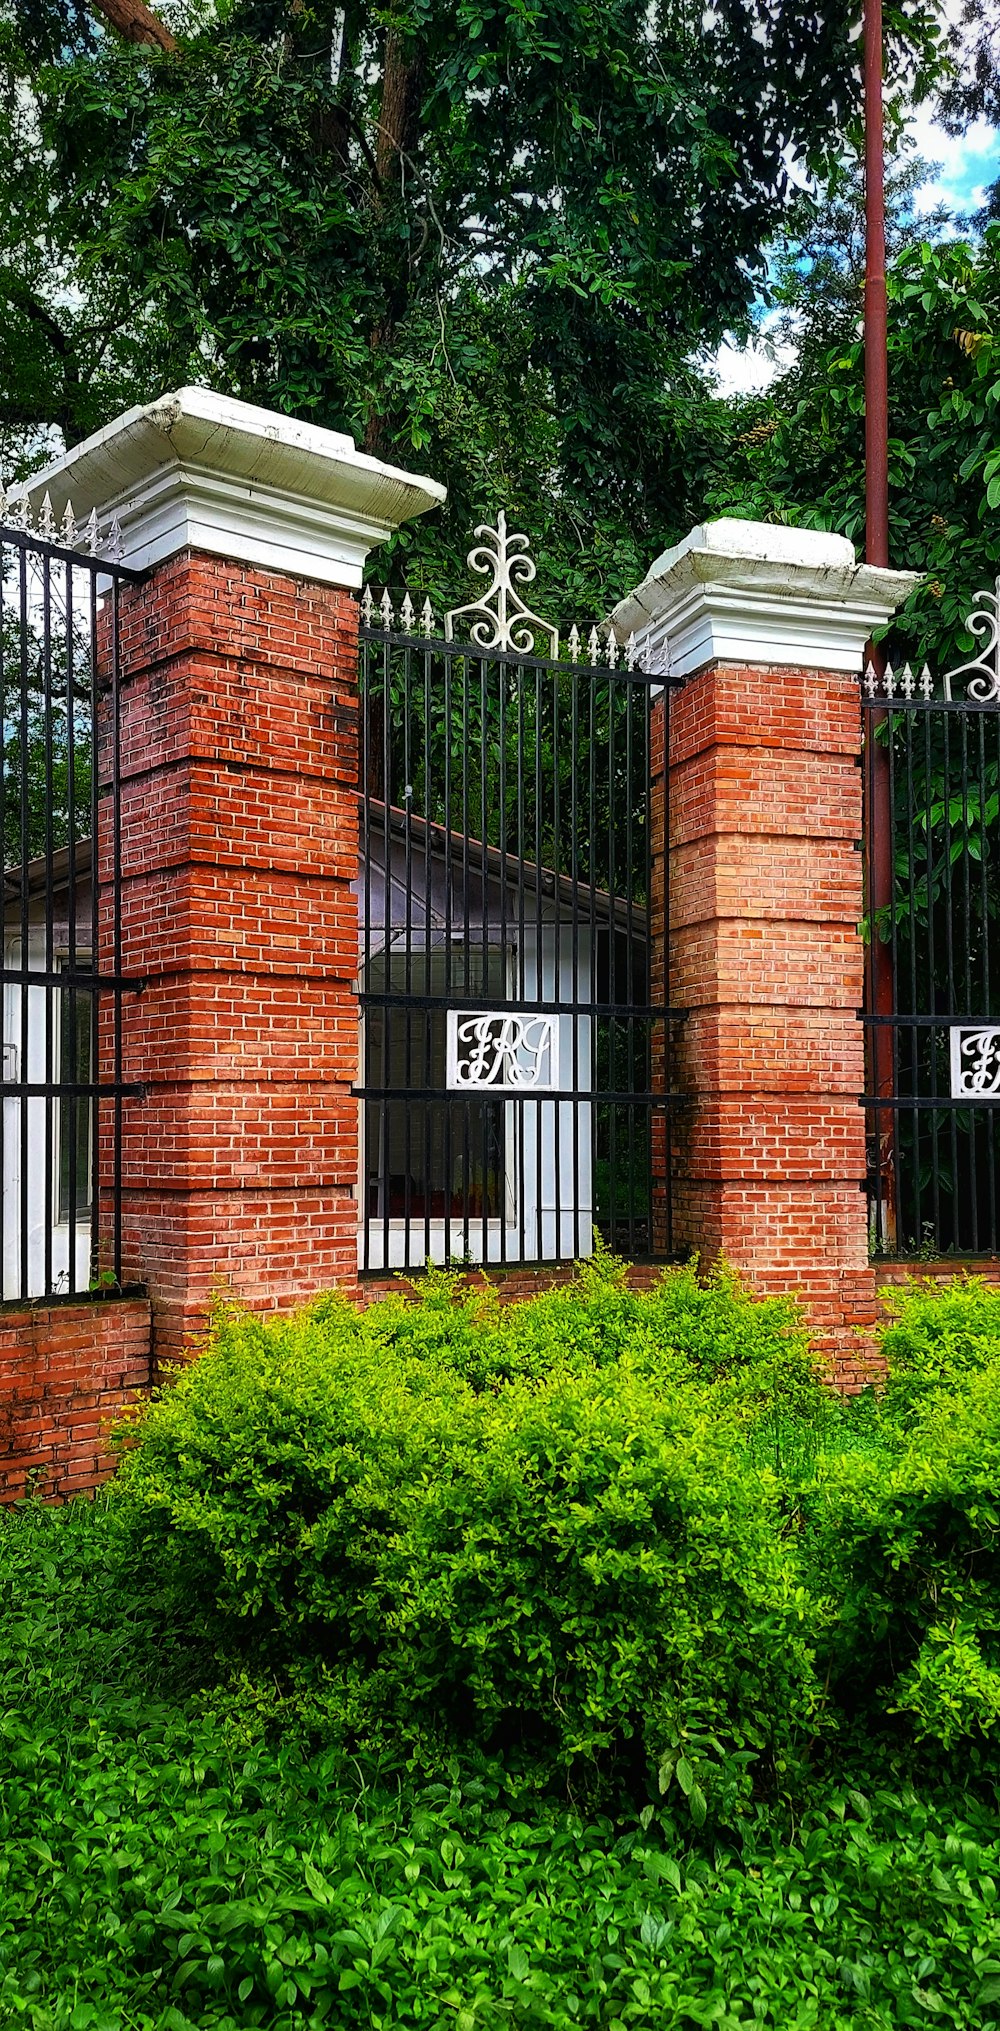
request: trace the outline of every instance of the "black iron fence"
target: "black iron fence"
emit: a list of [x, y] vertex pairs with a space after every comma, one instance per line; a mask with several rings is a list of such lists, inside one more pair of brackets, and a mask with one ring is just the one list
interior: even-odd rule
[[368, 1271], [420, 1267], [428, 1260], [509, 1264], [565, 1261], [591, 1252], [595, 1232], [632, 1259], [671, 1253], [671, 1027], [679, 1016], [668, 1006], [663, 925], [667, 920], [664, 808], [659, 849], [651, 825], [654, 743], [665, 749], [669, 695], [662, 681], [622, 661], [583, 664], [369, 625], [361, 631], [362, 752], [360, 922], [363, 1138], [360, 1267]]
[[1000, 690], [988, 666], [978, 660], [961, 673], [960, 697], [946, 678], [943, 695], [936, 695], [929, 675], [869, 674], [863, 704], [865, 739], [865, 838], [868, 885], [867, 1095], [870, 1170], [868, 1185], [872, 1241], [879, 1254], [995, 1254], [1000, 1246]]
[[121, 583], [133, 575], [111, 560], [84, 552], [69, 515], [61, 534], [72, 542], [50, 541], [24, 527], [0, 525], [0, 830], [3, 842], [3, 1072], [0, 1096], [0, 1260], [4, 1301], [70, 1296], [123, 1288], [121, 1209], [122, 1100], [133, 1090], [122, 1078], [122, 996], [138, 984], [122, 977], [119, 740], [118, 600]]

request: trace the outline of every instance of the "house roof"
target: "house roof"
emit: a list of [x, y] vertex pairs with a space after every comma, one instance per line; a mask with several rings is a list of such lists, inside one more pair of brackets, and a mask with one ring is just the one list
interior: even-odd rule
[[558, 916], [560, 903], [566, 906], [565, 914], [605, 924], [611, 923], [638, 938], [648, 935], [647, 907], [573, 877], [522, 859], [516, 855], [417, 814], [370, 797], [367, 801], [370, 839], [374, 845], [384, 841], [387, 824], [390, 842], [405, 844], [408, 836], [411, 845], [423, 854], [428, 847], [433, 858], [451, 861], [462, 874], [486, 875], [500, 883], [552, 898]]
[[[644, 939], [648, 928], [646, 907], [534, 862], [521, 861], [517, 856], [404, 809], [368, 799], [369, 835], [373, 845], [384, 843], [387, 825], [390, 842], [405, 846], [407, 839], [422, 855], [429, 849], [434, 860], [451, 861], [460, 872], [493, 880], [551, 900], [556, 916], [564, 913], [617, 928]], [[60, 893], [70, 886], [70, 848], [57, 848], [49, 862], [45, 856], [34, 857], [23, 869], [29, 899], [45, 894], [50, 871], [52, 893]], [[4, 869], [3, 896], [4, 912], [22, 900], [22, 868]], [[76, 881], [90, 880], [92, 864], [92, 841], [84, 837], [73, 848]]]
[[[5, 911], [13, 902], [20, 902], [25, 888], [29, 899], [45, 893], [50, 870], [52, 893], [58, 893], [69, 887], [71, 854], [70, 848], [62, 847], [54, 851], [50, 859], [44, 855], [36, 857], [23, 866], [5, 867], [3, 874], [3, 899]], [[76, 880], [89, 879], [92, 866], [92, 840], [88, 837], [76, 842], [72, 850]]]

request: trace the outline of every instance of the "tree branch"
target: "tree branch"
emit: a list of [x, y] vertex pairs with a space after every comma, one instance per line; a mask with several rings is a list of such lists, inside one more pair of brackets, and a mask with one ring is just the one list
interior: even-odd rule
[[146, 6], [143, 0], [88, 0], [88, 4], [108, 21], [124, 39], [137, 44], [156, 47], [167, 53], [176, 52], [179, 46], [171, 31]]
[[[0, 270], [0, 294], [43, 332], [59, 361], [63, 379], [62, 399], [53, 399], [47, 420], [56, 423], [63, 431], [67, 447], [71, 447], [82, 435], [77, 414], [81, 385], [72, 339], [64, 332], [51, 312], [37, 297], [25, 281], [9, 271]], [[15, 421], [11, 408], [20, 405], [3, 403], [3, 412], [9, 421]]]

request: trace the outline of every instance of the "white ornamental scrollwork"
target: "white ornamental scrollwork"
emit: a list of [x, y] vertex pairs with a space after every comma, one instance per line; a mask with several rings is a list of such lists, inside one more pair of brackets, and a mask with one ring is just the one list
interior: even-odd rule
[[448, 1088], [454, 1090], [493, 1088], [550, 1091], [557, 1087], [557, 1017], [505, 1010], [470, 1014], [455, 1010], [448, 1011]]
[[951, 1075], [952, 1098], [988, 1098], [1000, 1094], [1000, 1027], [983, 1025], [975, 1028], [952, 1027], [950, 1031]]
[[948, 672], [944, 679], [944, 696], [950, 701], [952, 697], [951, 685], [954, 679], [967, 678], [966, 696], [975, 703], [1000, 703], [1000, 578], [997, 578], [993, 592], [979, 590], [974, 597], [981, 603], [969, 616], [966, 624], [973, 636], [986, 638], [978, 655]]
[[529, 538], [517, 532], [508, 535], [505, 512], [499, 511], [496, 529], [478, 524], [474, 534], [483, 540], [468, 553], [468, 563], [473, 572], [492, 576], [490, 585], [480, 598], [449, 611], [445, 616], [445, 640], [454, 640], [454, 622], [465, 617], [475, 617], [470, 628], [471, 640], [479, 647], [532, 655], [537, 633], [548, 637], [550, 657], [557, 659], [559, 652], [559, 630], [528, 608], [516, 587], [530, 583], [536, 578], [536, 567], [529, 554]]

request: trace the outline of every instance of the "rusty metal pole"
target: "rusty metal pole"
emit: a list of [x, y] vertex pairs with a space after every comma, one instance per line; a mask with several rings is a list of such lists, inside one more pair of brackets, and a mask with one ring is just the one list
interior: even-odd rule
[[[885, 244], [882, 0], [864, 0], [864, 90], [866, 260], [864, 311], [865, 458], [866, 476], [866, 562], [885, 567], [889, 564], [888, 388], [888, 343]], [[869, 1010], [876, 1016], [888, 1017], [894, 1013], [894, 985], [891, 946], [876, 935], [875, 914], [891, 905], [893, 890], [892, 819], [888, 746], [873, 737], [889, 716], [869, 715], [868, 820]], [[896, 1245], [894, 1153], [896, 1119], [890, 1103], [883, 1114], [876, 1108], [875, 1131], [878, 1186], [877, 1233], [883, 1247], [891, 1251]], [[890, 1024], [875, 1024], [870, 1059], [874, 1095], [891, 1103], [894, 1093], [894, 1031]], [[875, 667], [884, 669], [884, 659], [873, 649]]]

